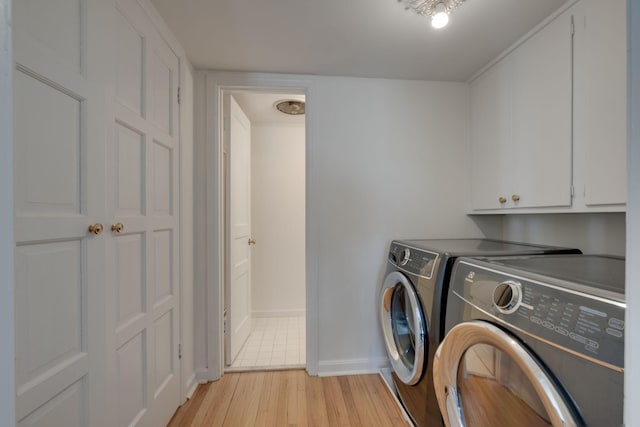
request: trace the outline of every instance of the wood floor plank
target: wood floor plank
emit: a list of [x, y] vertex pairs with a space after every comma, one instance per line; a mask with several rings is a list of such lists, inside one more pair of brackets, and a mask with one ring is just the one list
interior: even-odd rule
[[242, 375], [238, 374], [239, 380], [225, 418], [224, 425], [233, 427], [248, 426], [253, 426], [256, 421], [260, 400], [264, 395], [264, 384], [267, 372], [256, 372], [251, 375]]
[[229, 374], [224, 376], [218, 381], [207, 384], [209, 390], [206, 397], [201, 406], [205, 410], [199, 412], [197, 417], [195, 417], [192, 425], [195, 426], [205, 425], [218, 427], [223, 425], [227, 412], [228, 405], [229, 406], [239, 379], [238, 375]]
[[349, 422], [351, 426], [357, 427], [364, 426], [364, 425], [360, 418], [359, 412], [356, 407], [356, 402], [353, 395], [349, 381], [349, 376], [341, 376], [337, 378], [340, 385], [341, 393], [345, 402], [345, 406], [349, 409], [348, 413], [349, 417]]
[[283, 425], [287, 425], [286, 416], [286, 379], [283, 375], [278, 375], [274, 372], [267, 372], [264, 384], [264, 392], [260, 399], [255, 426], [257, 427]]
[[306, 380], [307, 374], [303, 371], [289, 371], [290, 373], [291, 383], [288, 388], [288, 403], [287, 407], [288, 423], [290, 425], [304, 427], [308, 427], [307, 414], [306, 385]]
[[171, 420], [168, 426], [175, 427], [187, 427], [193, 425], [196, 414], [198, 414], [207, 394], [208, 389], [207, 385], [197, 388], [189, 400], [186, 401], [179, 409]]
[[306, 376], [306, 383], [307, 385], [306, 389], [307, 417], [309, 426], [325, 426], [330, 425], [328, 420], [327, 407], [323, 387], [322, 379], [318, 377], [312, 377]]
[[371, 426], [386, 426], [390, 425], [390, 421], [377, 409], [379, 409], [374, 403], [361, 376], [351, 376], [348, 380], [351, 387], [355, 402], [355, 405], [358, 410], [361, 419], [364, 425]]
[[199, 386], [191, 399], [177, 411], [170, 423], [169, 427], [231, 426], [235, 427], [252, 426], [268, 427], [345, 426], [355, 427], [384, 426], [408, 426], [397, 404], [378, 375], [327, 377], [310, 377], [302, 370], [230, 373], [225, 375], [218, 381]]
[[352, 425], [349, 418], [348, 411], [343, 394], [342, 395], [340, 384], [338, 377], [326, 377], [322, 379], [328, 417], [329, 425], [334, 426], [350, 426]]
[[389, 418], [391, 425], [401, 425], [406, 424], [406, 422], [402, 411], [391, 395], [391, 393], [387, 388], [382, 379], [379, 375], [368, 375], [361, 377], [365, 383], [365, 386], [375, 403], [375, 406], [381, 410], [385, 414], [384, 416]]

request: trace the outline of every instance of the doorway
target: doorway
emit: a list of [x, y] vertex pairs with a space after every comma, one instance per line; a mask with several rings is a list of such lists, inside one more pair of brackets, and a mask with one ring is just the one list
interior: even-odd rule
[[[303, 94], [234, 89], [223, 91], [224, 129], [225, 248], [224, 325], [224, 372], [239, 371], [301, 368], [306, 366], [305, 241], [305, 118], [303, 108], [305, 99]], [[277, 107], [286, 109], [295, 114], [282, 113]]]

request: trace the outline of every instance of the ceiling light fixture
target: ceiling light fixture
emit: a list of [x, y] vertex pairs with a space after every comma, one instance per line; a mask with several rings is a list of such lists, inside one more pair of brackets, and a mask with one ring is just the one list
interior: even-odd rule
[[449, 20], [449, 14], [455, 9], [465, 2], [465, 0], [398, 0], [405, 4], [405, 8], [412, 10], [419, 15], [431, 17], [431, 23], [434, 28], [438, 29], [446, 26]]
[[301, 115], [305, 114], [305, 102], [303, 101], [292, 99], [287, 99], [283, 100], [279, 100], [274, 103], [274, 107], [279, 111], [286, 114], [291, 115]]

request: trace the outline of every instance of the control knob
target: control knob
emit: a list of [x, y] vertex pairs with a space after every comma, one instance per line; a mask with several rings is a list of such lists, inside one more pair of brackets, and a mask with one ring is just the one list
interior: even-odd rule
[[499, 284], [494, 288], [493, 295], [493, 303], [498, 310], [499, 311], [504, 314], [511, 314], [517, 311], [522, 302], [522, 297], [521, 284], [514, 281], [506, 281]]
[[405, 265], [409, 262], [411, 254], [411, 252], [409, 248], [405, 248], [403, 251], [402, 256], [402, 258], [400, 262], [400, 265], [404, 266]]

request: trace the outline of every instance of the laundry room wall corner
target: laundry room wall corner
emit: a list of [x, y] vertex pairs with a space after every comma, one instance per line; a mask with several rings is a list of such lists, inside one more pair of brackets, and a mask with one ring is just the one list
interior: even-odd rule
[[0, 383], [0, 425], [11, 426], [15, 424], [15, 393], [14, 330], [14, 296], [13, 253], [14, 238], [13, 233], [13, 172], [12, 95], [13, 73], [11, 10], [11, 0], [0, 0], [0, 198], [3, 202], [0, 207], [0, 343], [0, 376], [4, 379]]

